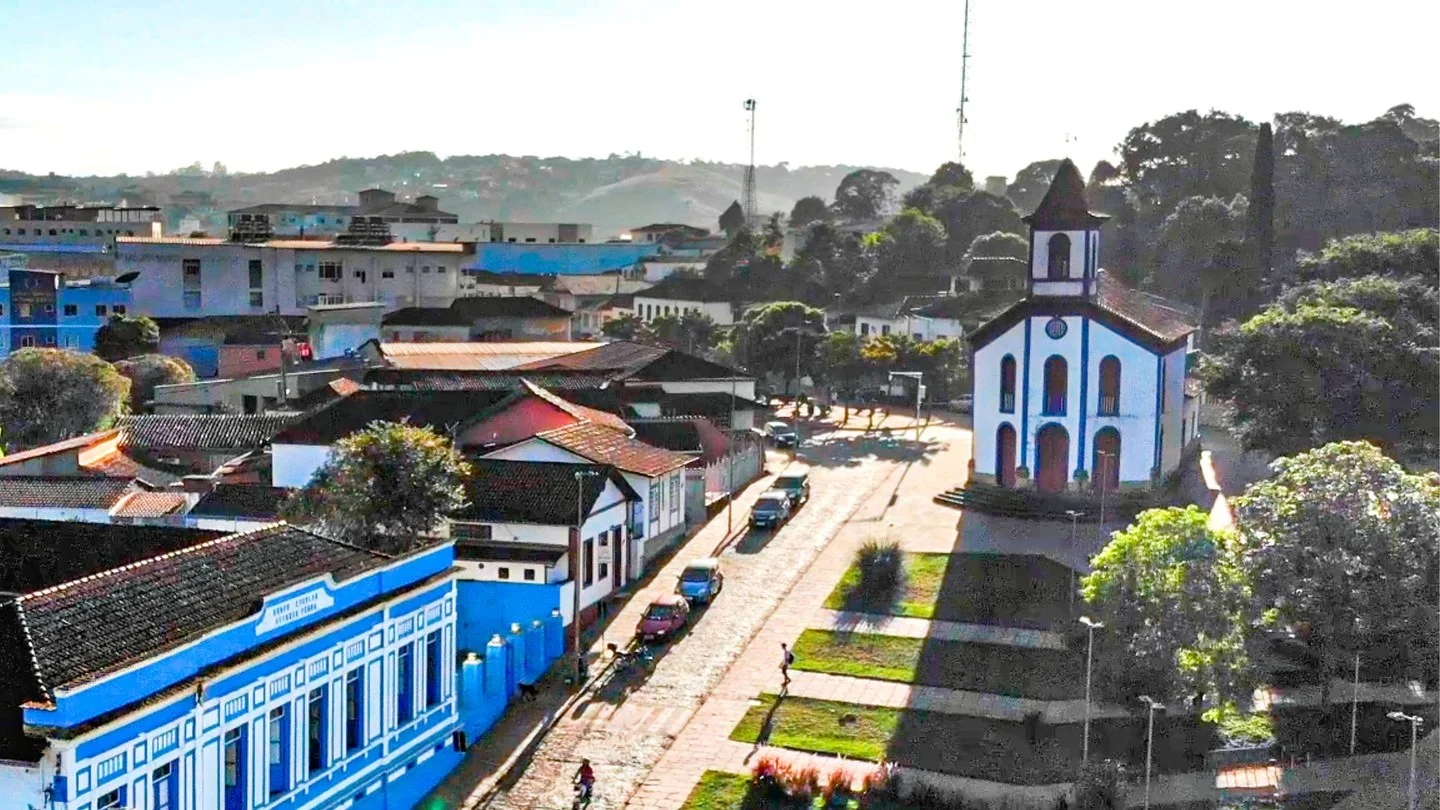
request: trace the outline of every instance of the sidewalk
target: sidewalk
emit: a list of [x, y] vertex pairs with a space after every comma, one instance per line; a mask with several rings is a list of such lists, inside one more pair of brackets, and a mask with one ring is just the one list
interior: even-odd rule
[[918, 618], [822, 609], [818, 610], [812, 626], [818, 629], [867, 633], [900, 637], [994, 644], [1039, 649], [1063, 650], [1067, 648], [1061, 635], [1050, 631], [922, 619]]
[[[1084, 721], [1085, 705], [1083, 698], [1059, 701], [1050, 701], [928, 686], [799, 670], [792, 670], [787, 696], [808, 698], [917, 711], [927, 711], [1008, 721], [1023, 721], [1029, 713], [1039, 713], [1045, 724], [1079, 723]], [[1097, 703], [1092, 709], [1092, 719], [1129, 717], [1130, 713], [1123, 709]]]

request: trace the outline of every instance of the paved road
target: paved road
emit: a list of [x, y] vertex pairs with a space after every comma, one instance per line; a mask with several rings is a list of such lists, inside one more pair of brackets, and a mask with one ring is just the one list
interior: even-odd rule
[[[649, 677], [615, 675], [600, 685], [594, 700], [582, 703], [550, 732], [538, 748], [524, 775], [512, 786], [494, 796], [486, 806], [497, 808], [567, 808], [571, 802], [570, 780], [582, 757], [592, 760], [599, 780], [594, 810], [621, 807], [798, 578], [862, 502], [898, 465], [921, 456], [917, 444], [835, 433], [805, 451], [802, 460], [812, 473], [812, 499], [786, 526], [773, 533], [744, 533], [721, 555], [726, 587], [714, 606], [698, 615], [687, 634], [661, 652]], [[671, 565], [705, 554], [726, 535], [723, 515], [692, 539]], [[629, 630], [622, 615], [612, 627], [610, 641], [623, 641]], [[662, 571], [654, 587], [669, 590], [673, 574]], [[752, 500], [759, 489], [753, 486], [736, 510]]]

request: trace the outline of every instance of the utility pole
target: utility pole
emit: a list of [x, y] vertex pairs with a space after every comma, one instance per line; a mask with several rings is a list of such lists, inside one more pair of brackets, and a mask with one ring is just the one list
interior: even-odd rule
[[963, 132], [966, 121], [965, 112], [965, 105], [968, 100], [966, 93], [967, 65], [969, 57], [968, 48], [968, 34], [969, 0], [965, 0], [964, 17], [962, 39], [961, 70], [961, 82], [959, 104], [957, 111], [957, 161], [963, 162], [964, 157], [963, 142]]
[[[1071, 521], [1070, 546], [1072, 555], [1075, 549], [1077, 523], [1079, 517], [1083, 517], [1085, 513], [1075, 510], [1066, 510], [1065, 514], [1070, 517]], [[1067, 566], [1070, 572], [1070, 612], [1072, 616], [1074, 612], [1075, 594], [1076, 590], [1075, 583], [1075, 569], [1072, 561]]]
[[1139, 700], [1147, 705], [1149, 710], [1147, 737], [1145, 786], [1144, 797], [1144, 810], [1149, 810], [1150, 806], [1154, 717], [1156, 710], [1164, 710], [1165, 706], [1146, 695], [1140, 695]]
[[1085, 709], [1082, 746], [1082, 763], [1088, 762], [1088, 753], [1092, 706], [1091, 695], [1091, 690], [1093, 663], [1093, 652], [1094, 630], [1104, 628], [1103, 623], [1095, 621], [1086, 616], [1082, 616], [1079, 620], [1087, 629], [1086, 683], [1085, 690]]
[[744, 101], [744, 108], [749, 114], [748, 120], [749, 138], [749, 160], [744, 174], [742, 206], [744, 210], [747, 227], [753, 229], [757, 227], [758, 212], [756, 199], [755, 154], [755, 131], [756, 101], [753, 97]]
[[1388, 712], [1387, 717], [1393, 720], [1410, 723], [1411, 729], [1410, 763], [1407, 807], [1411, 810], [1418, 810], [1417, 775], [1417, 747], [1419, 726], [1423, 723], [1423, 718], [1419, 716], [1409, 715], [1399, 711]]
[[597, 470], [578, 470], [574, 474], [577, 485], [577, 520], [570, 547], [570, 561], [572, 592], [572, 638], [575, 655], [575, 681], [577, 688], [583, 687], [585, 667], [584, 662], [584, 652], [581, 647], [580, 619], [582, 578], [582, 565], [580, 557], [582, 548], [581, 542], [584, 520], [584, 478], [601, 475]]

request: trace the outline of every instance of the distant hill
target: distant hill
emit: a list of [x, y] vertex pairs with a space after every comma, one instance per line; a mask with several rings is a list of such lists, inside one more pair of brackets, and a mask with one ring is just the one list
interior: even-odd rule
[[[565, 221], [594, 223], [597, 238], [656, 221], [676, 221], [715, 229], [720, 212], [741, 194], [743, 167], [737, 164], [668, 161], [634, 156], [613, 156], [602, 159], [496, 155], [451, 157], [443, 160], [426, 151], [366, 158], [345, 158], [268, 173], [226, 173], [222, 166], [208, 171], [197, 165], [158, 176], [69, 177], [0, 171], [0, 195], [17, 195], [32, 203], [78, 201], [160, 205], [166, 207], [172, 229], [182, 217], [197, 216], [213, 226], [223, 225], [224, 210], [261, 202], [353, 203], [359, 190], [381, 186], [408, 197], [429, 193], [439, 198], [442, 209], [458, 215], [462, 220]], [[799, 197], [814, 195], [829, 201], [842, 177], [855, 169], [877, 167], [827, 166], [791, 168], [783, 164], [757, 168], [758, 203], [762, 211], [788, 211]], [[901, 193], [926, 180], [923, 174], [884, 168], [899, 180]]]

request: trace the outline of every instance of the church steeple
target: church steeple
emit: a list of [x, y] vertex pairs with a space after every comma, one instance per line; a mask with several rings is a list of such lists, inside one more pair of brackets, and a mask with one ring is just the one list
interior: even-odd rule
[[1068, 158], [1062, 161], [1050, 186], [1036, 210], [1022, 219], [1031, 229], [1030, 262], [1030, 296], [1090, 296], [1094, 292], [1098, 263], [1099, 229], [1108, 217], [1088, 211], [1084, 195], [1085, 184], [1076, 165]]

